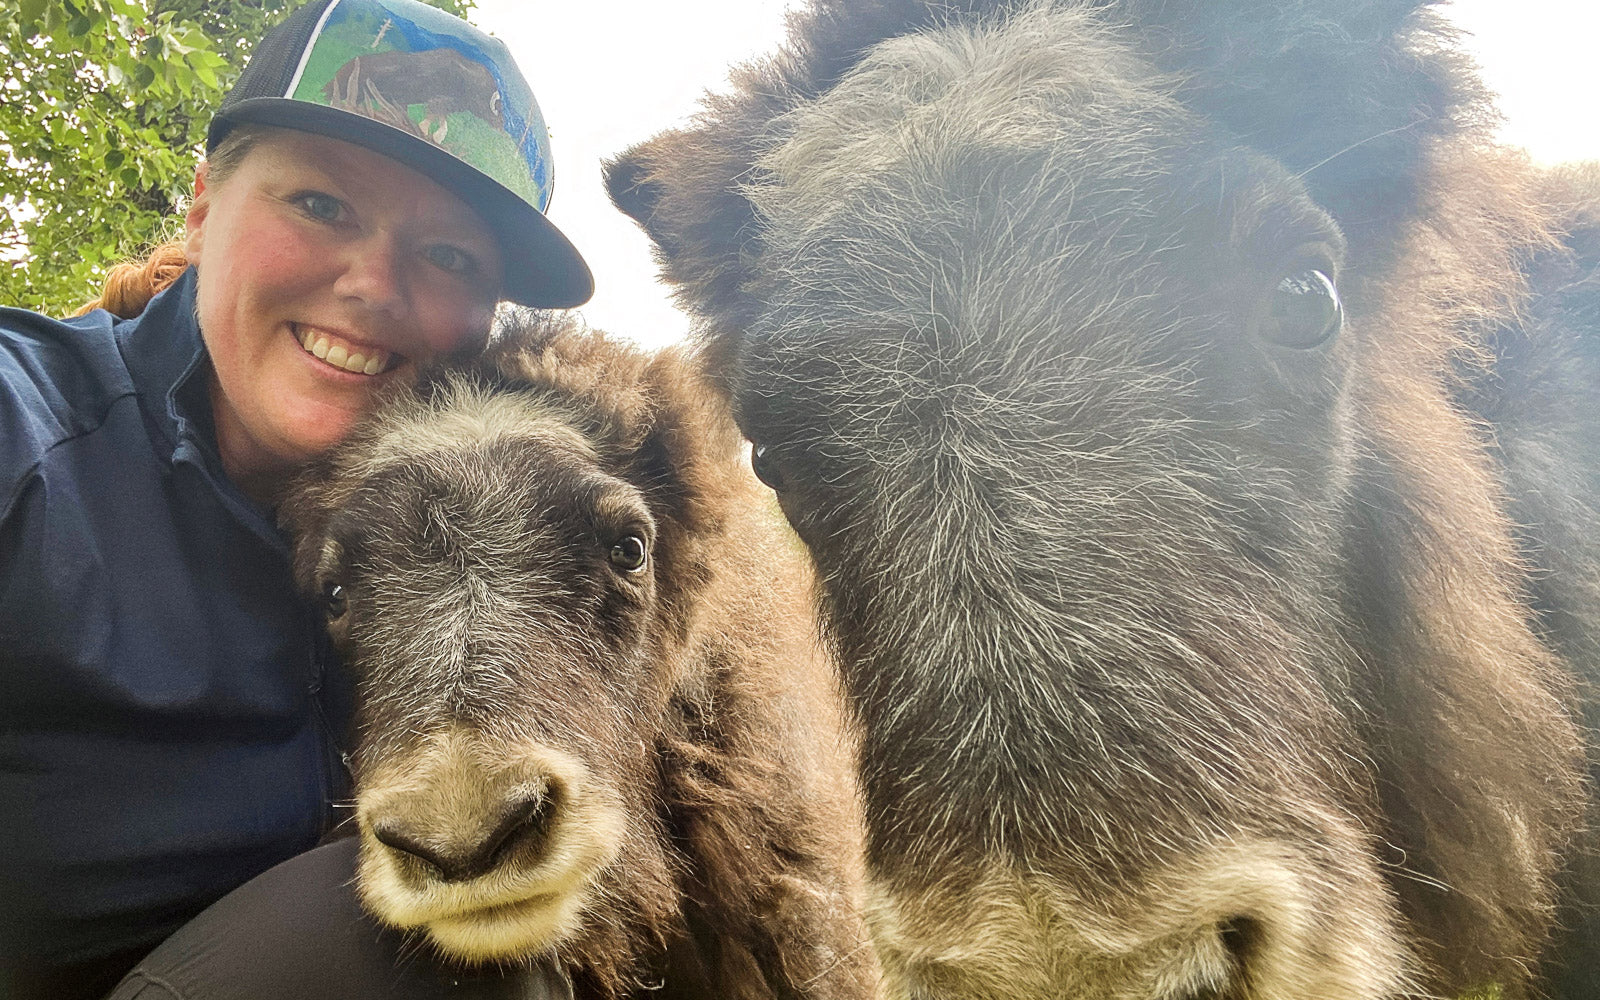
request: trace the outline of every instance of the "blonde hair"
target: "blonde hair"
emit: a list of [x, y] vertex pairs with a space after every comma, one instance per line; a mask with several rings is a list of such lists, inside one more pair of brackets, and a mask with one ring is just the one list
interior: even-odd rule
[[[151, 299], [178, 279], [188, 266], [185, 250], [186, 238], [180, 234], [156, 244], [147, 255], [114, 265], [107, 274], [100, 294], [80, 308], [74, 315], [81, 315], [96, 309], [104, 309], [121, 318], [131, 318], [142, 312]], [[250, 127], [240, 127], [233, 130], [208, 157], [207, 182], [212, 185], [220, 184], [237, 167], [260, 133]]]

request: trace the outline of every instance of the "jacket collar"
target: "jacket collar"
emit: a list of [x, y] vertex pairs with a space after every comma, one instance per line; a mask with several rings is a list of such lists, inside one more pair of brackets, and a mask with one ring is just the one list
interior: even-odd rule
[[154, 297], [139, 316], [117, 324], [116, 331], [126, 364], [141, 401], [141, 408], [170, 448], [172, 466], [192, 465], [234, 516], [279, 551], [286, 551], [284, 539], [275, 527], [273, 515], [245, 496], [225, 474], [217, 446], [210, 397], [211, 363], [201, 336], [196, 308], [196, 272], [190, 267], [170, 286]]
[[125, 362], [148, 417], [153, 420], [167, 444], [174, 449], [174, 461], [185, 443], [216, 455], [208, 388], [210, 364], [200, 333], [195, 303], [195, 271], [190, 267], [173, 284], [154, 297], [139, 316], [117, 324], [116, 331]]

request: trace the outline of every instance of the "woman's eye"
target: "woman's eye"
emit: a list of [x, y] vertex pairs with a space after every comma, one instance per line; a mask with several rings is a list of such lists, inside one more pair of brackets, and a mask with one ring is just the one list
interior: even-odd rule
[[297, 196], [297, 203], [308, 216], [323, 222], [337, 222], [345, 217], [345, 206], [339, 199], [330, 195], [314, 192], [310, 192]]
[[608, 556], [609, 560], [614, 567], [625, 572], [634, 573], [643, 569], [647, 559], [647, 549], [642, 538], [636, 535], [626, 535], [614, 542], [611, 547]]
[[452, 274], [466, 274], [475, 271], [475, 260], [470, 254], [456, 247], [446, 244], [438, 244], [427, 247], [424, 252], [426, 259], [435, 266]]

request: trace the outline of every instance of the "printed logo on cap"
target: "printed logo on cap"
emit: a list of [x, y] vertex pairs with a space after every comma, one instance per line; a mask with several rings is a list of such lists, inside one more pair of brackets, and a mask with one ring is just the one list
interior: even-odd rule
[[460, 35], [460, 21], [430, 7], [409, 4], [401, 14], [382, 0], [340, 0], [327, 8], [288, 91], [291, 98], [361, 115], [424, 139], [481, 171], [544, 212], [551, 192], [547, 130], [533, 96], [519, 76], [502, 78], [495, 58], [482, 50], [479, 40]]

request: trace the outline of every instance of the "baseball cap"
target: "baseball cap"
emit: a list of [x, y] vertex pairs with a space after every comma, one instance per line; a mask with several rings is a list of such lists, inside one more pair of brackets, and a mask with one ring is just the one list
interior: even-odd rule
[[534, 97], [503, 43], [454, 16], [414, 0], [312, 0], [265, 36], [211, 122], [206, 140], [209, 154], [237, 124], [252, 123], [309, 131], [367, 147], [415, 169], [461, 197], [479, 213], [501, 243], [505, 262], [504, 298], [529, 306], [568, 307], [583, 304], [593, 293], [593, 277], [578, 251], [545, 216], [552, 195], [553, 171], [547, 129]]

